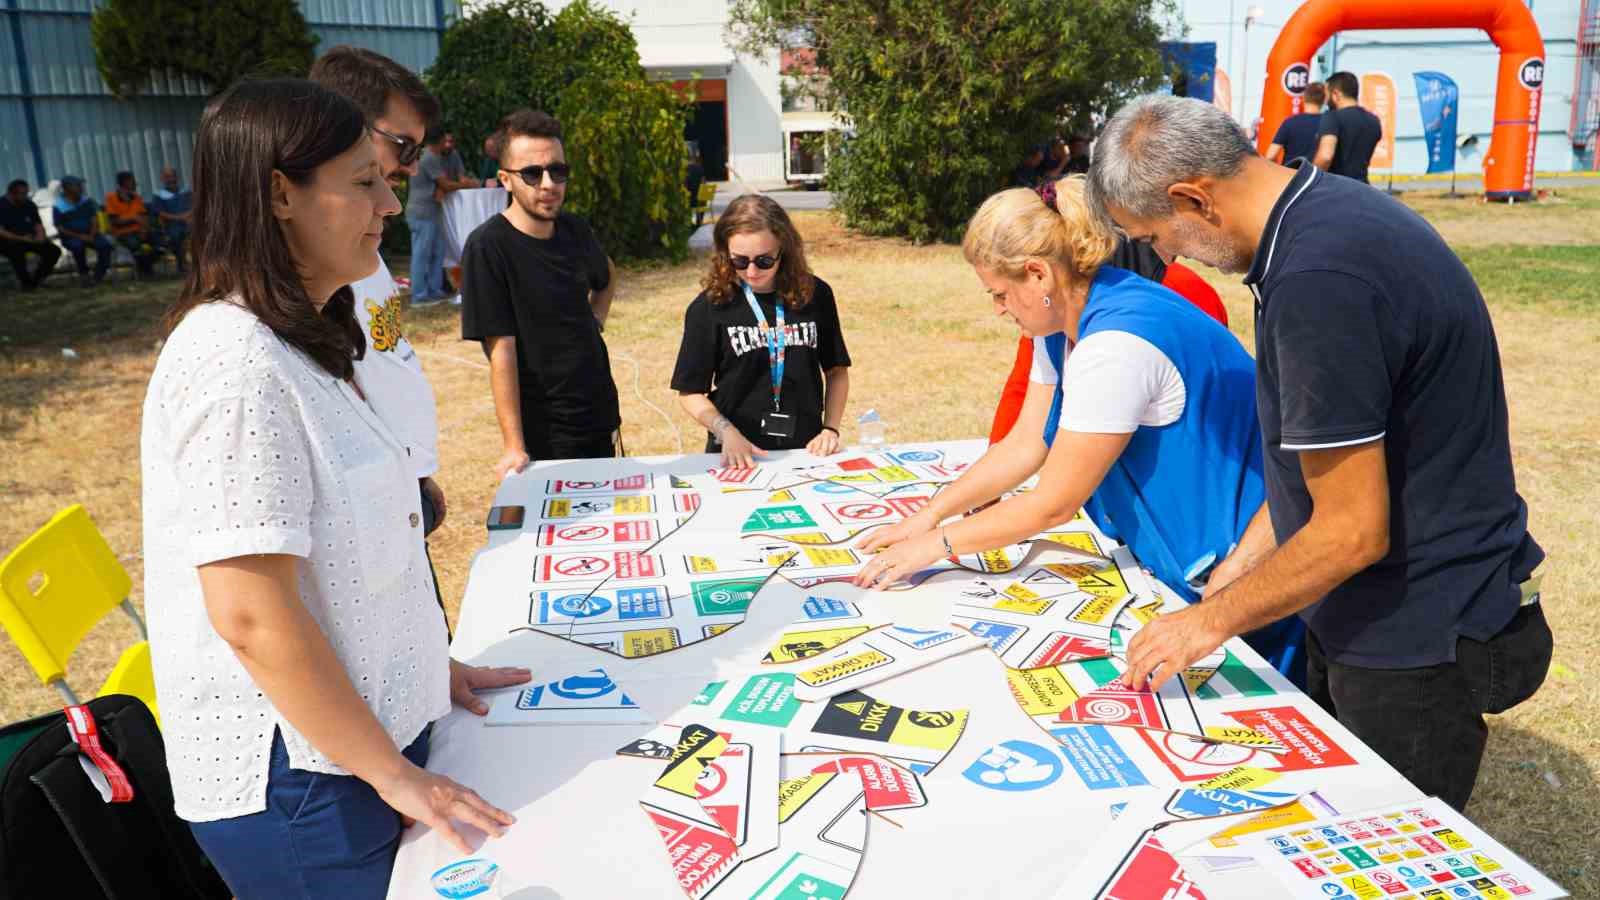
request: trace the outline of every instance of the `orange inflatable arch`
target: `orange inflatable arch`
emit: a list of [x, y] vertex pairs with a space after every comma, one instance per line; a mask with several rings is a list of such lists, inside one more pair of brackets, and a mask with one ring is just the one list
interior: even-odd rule
[[1483, 29], [1501, 50], [1491, 143], [1485, 161], [1485, 194], [1492, 200], [1523, 200], [1532, 198], [1536, 141], [1545, 68], [1543, 40], [1524, 0], [1309, 0], [1290, 16], [1268, 58], [1257, 150], [1264, 153], [1281, 121], [1301, 110], [1301, 96], [1310, 80], [1310, 62], [1314, 53], [1331, 35], [1344, 30], [1464, 27]]

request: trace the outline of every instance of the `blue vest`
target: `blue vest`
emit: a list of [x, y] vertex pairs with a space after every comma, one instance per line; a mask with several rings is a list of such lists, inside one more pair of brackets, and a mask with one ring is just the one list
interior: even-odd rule
[[[1127, 544], [1142, 564], [1191, 603], [1199, 597], [1187, 582], [1227, 556], [1264, 500], [1263, 462], [1256, 409], [1254, 362], [1228, 330], [1174, 292], [1125, 270], [1103, 265], [1094, 281], [1079, 326], [1080, 341], [1100, 331], [1124, 331], [1148, 341], [1169, 358], [1185, 383], [1186, 403], [1178, 420], [1162, 427], [1140, 426], [1085, 506], [1086, 513], [1104, 533]], [[1043, 337], [1050, 358], [1063, 377], [1058, 381], [1045, 428], [1044, 443], [1051, 446], [1059, 426], [1063, 400], [1065, 333]]]

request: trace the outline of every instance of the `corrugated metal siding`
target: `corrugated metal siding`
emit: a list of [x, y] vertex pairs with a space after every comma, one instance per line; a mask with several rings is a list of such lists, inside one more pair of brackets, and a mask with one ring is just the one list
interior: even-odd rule
[[388, 57], [420, 73], [432, 64], [438, 53], [438, 34], [431, 30], [388, 30], [376, 28], [318, 25], [312, 27], [320, 38], [319, 51], [341, 44], [351, 44], [369, 48]]
[[[38, 179], [20, 98], [23, 82], [10, 28], [19, 27], [32, 81], [33, 104], [46, 181], [73, 173], [85, 177], [90, 194], [98, 197], [112, 189], [115, 171], [133, 170], [145, 194], [154, 191], [162, 165], [177, 166], [187, 183], [193, 132], [208, 92], [198, 80], [157, 75], [146, 93], [128, 102], [111, 97], [98, 73], [89, 34], [89, 15], [97, 5], [95, 0], [20, 0], [15, 12], [0, 6], [0, 177]], [[434, 0], [303, 0], [302, 9], [324, 49], [343, 42], [370, 48], [420, 72], [433, 63], [439, 49]], [[459, 0], [445, 0], [446, 21], [460, 12]]]
[[[312, 25], [344, 25], [351, 26], [436, 28], [434, 0], [302, 0], [301, 10]], [[446, 13], [459, 7], [456, 2], [445, 2]]]
[[193, 131], [204, 105], [204, 98], [177, 97], [147, 98], [130, 104], [109, 98], [54, 98], [35, 102], [47, 174], [52, 181], [67, 173], [84, 177], [88, 194], [97, 198], [114, 189], [114, 173], [124, 169], [135, 173], [142, 193], [149, 194], [155, 190], [160, 169], [168, 164], [177, 168], [186, 184], [189, 180]]
[[16, 99], [0, 99], [0, 159], [5, 161], [6, 167], [0, 174], [7, 183], [13, 178], [22, 177], [32, 182], [34, 178], [34, 158], [28, 142], [22, 102]]

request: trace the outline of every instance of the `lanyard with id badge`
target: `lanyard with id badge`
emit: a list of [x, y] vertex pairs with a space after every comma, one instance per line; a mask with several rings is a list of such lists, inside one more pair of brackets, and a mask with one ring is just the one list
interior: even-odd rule
[[796, 429], [795, 415], [781, 413], [781, 394], [786, 352], [785, 310], [781, 297], [775, 299], [775, 324], [770, 326], [750, 285], [744, 284], [744, 293], [748, 303], [766, 340], [769, 357], [773, 409], [761, 417], [760, 432], [763, 436], [786, 440], [793, 439]]

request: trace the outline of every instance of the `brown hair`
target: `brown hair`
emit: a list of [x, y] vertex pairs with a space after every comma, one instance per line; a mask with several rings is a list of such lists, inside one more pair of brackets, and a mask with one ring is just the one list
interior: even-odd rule
[[414, 72], [391, 59], [368, 49], [339, 44], [321, 55], [313, 64], [308, 75], [309, 79], [353, 102], [370, 124], [383, 116], [391, 95], [400, 97], [413, 104], [427, 129], [435, 126], [441, 115], [441, 105]]
[[497, 143], [498, 161], [503, 165], [512, 140], [516, 137], [548, 138], [559, 141], [563, 140], [560, 122], [554, 117], [543, 111], [526, 108], [520, 108], [508, 114], [502, 119], [499, 127], [494, 136]]
[[1326, 103], [1327, 87], [1321, 82], [1311, 82], [1305, 89], [1303, 96], [1303, 103], [1315, 105], [1322, 108]]
[[735, 235], [768, 231], [778, 240], [780, 251], [776, 287], [781, 300], [788, 308], [802, 308], [812, 300], [815, 281], [806, 261], [802, 239], [784, 209], [769, 197], [759, 194], [745, 194], [733, 200], [716, 222], [713, 232], [714, 247], [709, 270], [702, 281], [702, 287], [713, 305], [722, 305], [731, 301], [742, 283], [739, 273], [732, 268], [728, 246], [729, 239]]
[[311, 81], [296, 79], [242, 81], [211, 100], [204, 110], [195, 136], [190, 252], [193, 262], [186, 284], [162, 323], [169, 334], [189, 311], [202, 304], [235, 297], [280, 338], [338, 378], [350, 379], [354, 361], [365, 353], [365, 340], [353, 311], [353, 295], [348, 285], [340, 288], [318, 313], [306, 291], [300, 272], [272, 209], [272, 174], [276, 169], [298, 185], [310, 182], [318, 166], [346, 152], [368, 137], [365, 119], [353, 102]]
[[1088, 205], [1084, 194], [1085, 176], [1072, 174], [1055, 182], [1056, 205], [1052, 210], [1034, 190], [1016, 187], [988, 197], [968, 225], [961, 248], [969, 264], [986, 268], [1012, 279], [1021, 277], [1024, 265], [1030, 258], [1056, 262], [1076, 278], [1091, 279], [1116, 249], [1116, 237]]

